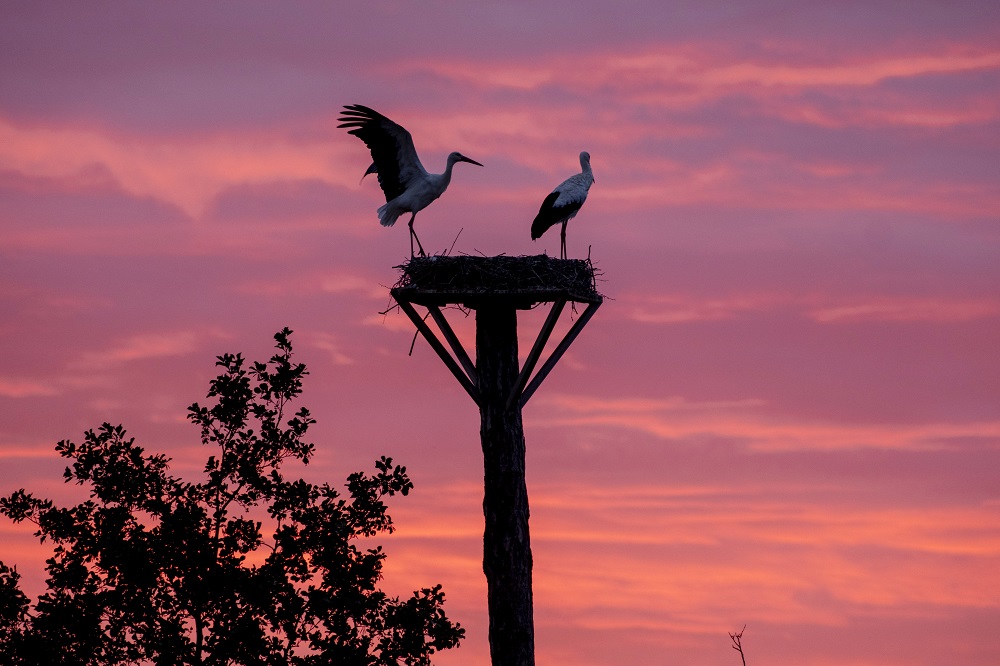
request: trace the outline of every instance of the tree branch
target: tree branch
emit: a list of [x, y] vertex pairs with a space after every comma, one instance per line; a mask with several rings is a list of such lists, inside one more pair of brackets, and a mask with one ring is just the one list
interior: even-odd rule
[[740, 653], [743, 666], [746, 666], [746, 662], [745, 657], [741, 643], [743, 632], [745, 631], [746, 625], [737, 633], [730, 633], [729, 635], [733, 643], [732, 648]]

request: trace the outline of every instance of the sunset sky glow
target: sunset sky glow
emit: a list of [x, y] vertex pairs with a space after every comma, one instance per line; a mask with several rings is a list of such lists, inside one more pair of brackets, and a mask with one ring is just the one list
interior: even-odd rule
[[[407, 466], [416, 491], [390, 505], [398, 531], [387, 539], [386, 589], [398, 594], [441, 582], [450, 616], [468, 629], [463, 647], [438, 656], [441, 666], [488, 665], [486, 587], [482, 572], [482, 460], [477, 409], [425, 342], [409, 352], [413, 325], [397, 310], [382, 316], [408, 248], [406, 227], [380, 228], [375, 210], [383, 201], [362, 143], [335, 127], [343, 104], [369, 105], [410, 129], [427, 170], [438, 173], [453, 149], [486, 165], [458, 165], [447, 193], [416, 218], [427, 251], [494, 255], [559, 254], [558, 231], [530, 241], [530, 222], [551, 187], [579, 170], [578, 153], [589, 150], [596, 182], [567, 235], [570, 257], [593, 257], [607, 301], [525, 410], [538, 664], [739, 665], [726, 634], [747, 625], [743, 642], [750, 666], [976, 666], [1000, 662], [1000, 43], [1000, 6], [995, 2], [515, 2], [468, 4], [431, 1], [352, 3], [7, 3], [0, 33], [0, 495], [22, 488], [65, 502], [81, 500], [81, 489], [64, 485], [55, 443], [107, 422], [123, 424], [147, 451], [167, 453], [175, 473], [196, 475], [207, 457], [185, 407], [204, 398], [216, 356], [228, 351], [266, 360], [276, 331], [288, 325], [298, 358], [310, 367], [303, 402], [315, 415], [316, 460], [296, 474], [336, 484], [384, 454]], [[31, 593], [40, 593], [46, 553], [25, 527], [0, 522], [0, 560], [17, 565]], [[520, 315], [522, 356], [546, 314], [540, 309]], [[454, 310], [449, 317], [471, 349], [474, 319]]]

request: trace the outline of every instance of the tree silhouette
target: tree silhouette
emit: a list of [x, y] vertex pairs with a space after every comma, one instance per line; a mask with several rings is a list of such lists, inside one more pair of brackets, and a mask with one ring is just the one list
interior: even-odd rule
[[288, 328], [275, 335], [277, 352], [268, 362], [246, 367], [241, 354], [218, 356], [219, 376], [210, 383], [210, 406], [191, 405], [187, 418], [200, 427], [202, 443], [214, 448], [198, 481], [188, 482], [170, 475], [166, 456], [145, 454], [121, 426], [105, 425], [85, 433], [83, 442], [60, 441], [55, 449], [72, 464], [64, 471], [65, 480], [90, 487], [90, 498], [74, 507], [61, 507], [20, 490], [0, 500], [0, 511], [15, 522], [30, 521], [38, 527], [35, 535], [55, 548], [47, 564], [47, 588], [33, 607], [18, 586], [19, 573], [0, 562], [0, 663], [21, 666], [72, 664], [243, 665], [425, 665], [435, 651], [457, 646], [465, 630], [445, 617], [441, 585], [416, 591], [408, 600], [390, 597], [378, 589], [385, 555], [381, 546], [368, 547], [367, 539], [394, 530], [383, 499], [413, 488], [404, 468], [385, 457], [375, 462], [375, 474], [355, 473], [347, 478], [347, 496], [328, 486], [285, 477], [280, 467], [288, 458], [307, 463], [315, 448], [303, 438], [314, 421], [305, 407], [291, 413], [291, 403], [301, 392], [306, 366], [293, 362]]

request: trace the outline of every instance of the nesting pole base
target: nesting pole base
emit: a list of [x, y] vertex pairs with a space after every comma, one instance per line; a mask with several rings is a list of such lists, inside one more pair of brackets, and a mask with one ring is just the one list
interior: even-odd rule
[[[604, 300], [595, 289], [594, 269], [588, 260], [555, 260], [546, 256], [524, 257], [431, 257], [415, 258], [402, 267], [404, 275], [390, 293], [479, 408], [481, 419], [481, 440], [484, 459], [484, 572], [487, 579], [491, 659], [494, 666], [534, 666], [534, 640], [532, 586], [532, 559], [528, 524], [529, 510], [525, 474], [525, 445], [521, 409]], [[554, 304], [523, 365], [518, 365], [517, 310], [529, 308], [542, 301]], [[476, 310], [476, 361], [474, 365], [440, 309], [450, 304]], [[566, 302], [584, 303], [587, 307], [541, 367], [532, 375]], [[441, 342], [413, 304], [425, 306], [445, 341]]]

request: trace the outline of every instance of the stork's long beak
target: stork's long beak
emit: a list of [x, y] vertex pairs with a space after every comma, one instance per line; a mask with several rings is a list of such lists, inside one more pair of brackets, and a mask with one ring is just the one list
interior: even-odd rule
[[477, 165], [482, 167], [484, 165], [478, 162], [467, 157], [462, 156], [460, 159], [462, 161]]

